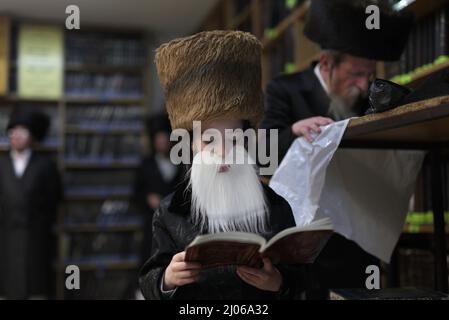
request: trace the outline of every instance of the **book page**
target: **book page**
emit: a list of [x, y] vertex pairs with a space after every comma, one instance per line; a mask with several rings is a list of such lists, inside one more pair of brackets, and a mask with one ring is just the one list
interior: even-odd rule
[[265, 248], [270, 246], [272, 244], [280, 239], [289, 235], [292, 234], [304, 231], [323, 230], [332, 230], [333, 226], [331, 220], [328, 218], [325, 218], [314, 221], [313, 221], [309, 224], [305, 226], [299, 226], [288, 228], [280, 232], [270, 239], [261, 250], [265, 250]]
[[281, 263], [282, 264], [308, 264], [313, 263], [326, 244], [333, 232], [332, 230], [315, 230], [313, 231], [305, 231], [292, 233], [278, 240], [267, 247], [261, 253], [262, 256], [270, 258], [271, 262], [275, 264]]

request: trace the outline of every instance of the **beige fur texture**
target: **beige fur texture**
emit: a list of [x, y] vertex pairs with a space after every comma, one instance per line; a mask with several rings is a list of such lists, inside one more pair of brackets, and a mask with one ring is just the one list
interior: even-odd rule
[[201, 121], [205, 122], [220, 119], [236, 119], [249, 120], [253, 127], [258, 127], [264, 111], [261, 84], [261, 43], [251, 34], [239, 31], [206, 31], [187, 37], [176, 39], [162, 45], [157, 49], [155, 61], [160, 82], [165, 91], [166, 107], [171, 123], [172, 129], [183, 128], [191, 131], [193, 121]]

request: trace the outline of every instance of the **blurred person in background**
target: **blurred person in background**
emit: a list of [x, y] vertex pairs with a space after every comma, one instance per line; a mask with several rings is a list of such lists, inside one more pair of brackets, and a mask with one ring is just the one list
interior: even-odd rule
[[134, 187], [134, 201], [137, 206], [144, 215], [144, 237], [142, 245], [141, 255], [142, 263], [150, 257], [152, 233], [152, 219], [154, 211], [158, 208], [161, 200], [163, 198], [175, 190], [176, 186], [180, 183], [184, 176], [182, 166], [174, 165], [170, 160], [170, 149], [171, 145], [170, 138], [171, 129], [169, 120], [166, 114], [162, 113], [151, 116], [147, 122], [147, 129], [151, 146], [151, 152], [149, 156], [143, 159], [142, 163], [136, 173]]
[[52, 297], [51, 266], [57, 243], [52, 235], [52, 226], [56, 223], [58, 204], [62, 197], [60, 177], [55, 163], [46, 157], [34, 151], [35, 147], [46, 137], [50, 123], [49, 117], [42, 113], [16, 109], [11, 116], [7, 129], [7, 133], [10, 140], [10, 152], [0, 156], [0, 297], [8, 299], [43, 299]]
[[[404, 49], [414, 21], [411, 12], [395, 11], [387, 1], [363, 0], [312, 0], [303, 31], [307, 37], [321, 47], [318, 61], [313, 62], [306, 70], [296, 73], [278, 76], [268, 83], [265, 97], [266, 111], [261, 127], [265, 129], [279, 129], [278, 147], [279, 164], [296, 138], [304, 136], [309, 142], [313, 142], [313, 136], [321, 132], [320, 127], [341, 120], [364, 115], [369, 106], [368, 97], [370, 85], [376, 74], [377, 61], [394, 61], [399, 59]], [[366, 274], [365, 270], [368, 265], [378, 265], [378, 259], [366, 252], [354, 242], [336, 233], [331, 238], [312, 267], [313, 277], [309, 275], [308, 299], [327, 299], [329, 288], [354, 288], [365, 287]], [[377, 5], [380, 10], [380, 29], [368, 29], [365, 24], [368, 14], [364, 11], [368, 5]]]

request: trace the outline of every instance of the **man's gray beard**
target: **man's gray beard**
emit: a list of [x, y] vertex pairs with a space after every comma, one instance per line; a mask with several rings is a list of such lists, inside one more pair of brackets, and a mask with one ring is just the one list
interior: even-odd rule
[[255, 169], [252, 164], [230, 164], [229, 170], [225, 172], [219, 172], [220, 163], [224, 161], [208, 152], [202, 152], [195, 155], [190, 174], [190, 184], [192, 191], [192, 203], [191, 207], [193, 222], [199, 224], [202, 230], [211, 233], [235, 231], [248, 232], [262, 234], [267, 231], [268, 211], [263, 188]]
[[348, 98], [343, 98], [336, 94], [331, 92], [329, 95], [330, 99], [329, 112], [328, 110], [329, 115], [333, 117], [337, 121], [338, 121], [358, 116], [360, 111], [355, 109], [356, 105], [360, 100], [366, 96], [361, 90], [356, 87], [352, 87], [350, 94]]

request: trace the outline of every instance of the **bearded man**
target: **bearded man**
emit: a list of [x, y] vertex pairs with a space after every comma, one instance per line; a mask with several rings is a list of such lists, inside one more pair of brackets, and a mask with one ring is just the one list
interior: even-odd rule
[[[375, 75], [377, 61], [398, 61], [406, 44], [409, 32], [413, 24], [413, 16], [408, 12], [397, 12], [390, 7], [387, 1], [363, 0], [312, 0], [304, 28], [305, 35], [314, 42], [320, 45], [321, 50], [318, 61], [313, 62], [309, 68], [301, 72], [279, 76], [270, 81], [266, 89], [266, 113], [260, 128], [279, 130], [279, 163], [297, 137], [304, 136], [309, 142], [313, 142], [313, 134], [320, 134], [320, 127], [347, 118], [364, 115], [369, 106], [367, 98], [370, 84]], [[327, 288], [352, 288], [365, 287], [366, 269], [368, 265], [378, 264], [378, 260], [364, 251], [355, 243], [335, 233], [328, 242], [313, 266], [316, 280], [312, 281], [311, 288], [308, 292], [308, 298], [327, 298]], [[369, 30], [365, 23], [369, 15], [365, 11], [370, 4], [380, 8], [380, 29]]]
[[[294, 219], [288, 203], [269, 188], [261, 183], [250, 156], [241, 143], [232, 140], [225, 132], [257, 127], [263, 113], [260, 58], [261, 54], [261, 44], [255, 37], [247, 33], [236, 31], [212, 31], [199, 33], [189, 37], [176, 39], [161, 46], [156, 52], [156, 65], [160, 81], [165, 91], [167, 109], [173, 130], [184, 129], [191, 133], [195, 130], [193, 121], [200, 121], [202, 133], [198, 135], [190, 134], [192, 139], [188, 149], [192, 150], [194, 157], [188, 176], [175, 192], [163, 200], [154, 216], [152, 255], [141, 270], [140, 285], [146, 299], [262, 299], [293, 298], [299, 294], [302, 273], [299, 267], [273, 265], [269, 259], [265, 259], [261, 270], [244, 266], [225, 266], [203, 269], [198, 263], [185, 261], [185, 248], [199, 234], [233, 231], [253, 232], [268, 238], [282, 230], [294, 226]], [[211, 131], [217, 134], [207, 137]], [[238, 162], [243, 157], [246, 161]]]

